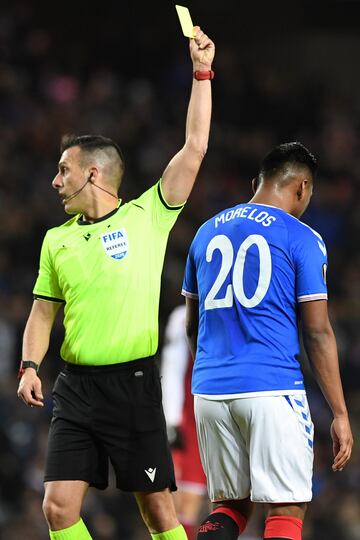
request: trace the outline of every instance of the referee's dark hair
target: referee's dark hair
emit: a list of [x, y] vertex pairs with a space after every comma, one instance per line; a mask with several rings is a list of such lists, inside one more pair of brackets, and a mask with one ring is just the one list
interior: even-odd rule
[[260, 166], [259, 177], [260, 181], [266, 181], [286, 174], [290, 167], [307, 167], [312, 176], [312, 180], [314, 180], [316, 176], [318, 167], [316, 158], [304, 145], [299, 142], [290, 142], [288, 143], [280, 144], [268, 153], [264, 158]]
[[115, 155], [118, 159], [119, 166], [120, 180], [124, 173], [125, 165], [123, 154], [120, 148], [112, 139], [99, 135], [81, 135], [67, 134], [62, 137], [60, 147], [60, 152], [61, 154], [68, 149], [75, 146], [79, 147], [84, 154], [92, 154], [99, 150], [108, 151], [115, 150], [116, 154]]

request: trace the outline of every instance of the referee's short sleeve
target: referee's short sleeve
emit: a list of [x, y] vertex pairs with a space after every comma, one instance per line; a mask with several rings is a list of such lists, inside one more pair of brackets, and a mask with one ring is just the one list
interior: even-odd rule
[[43, 241], [40, 258], [40, 263], [38, 276], [33, 291], [35, 298], [38, 298], [53, 301], [64, 301], [64, 298], [58, 282], [58, 277], [54, 268], [51, 255], [49, 236], [49, 231], [45, 236]]

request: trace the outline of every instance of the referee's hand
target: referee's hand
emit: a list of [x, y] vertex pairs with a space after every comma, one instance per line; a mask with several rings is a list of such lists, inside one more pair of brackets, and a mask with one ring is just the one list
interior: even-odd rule
[[194, 27], [195, 34], [194, 39], [189, 39], [190, 52], [193, 64], [194, 71], [199, 70], [210, 70], [211, 68], [215, 53], [215, 46], [213, 41], [203, 32], [199, 26]]
[[34, 369], [28, 367], [25, 371], [20, 380], [17, 394], [19, 398], [23, 400], [25, 404], [31, 407], [44, 407], [41, 381]]

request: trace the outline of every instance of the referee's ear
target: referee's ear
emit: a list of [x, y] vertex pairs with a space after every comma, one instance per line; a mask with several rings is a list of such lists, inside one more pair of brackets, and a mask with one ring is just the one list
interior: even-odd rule
[[93, 183], [97, 178], [99, 174], [99, 171], [97, 167], [93, 166], [92, 166], [88, 168], [87, 177], [88, 182]]

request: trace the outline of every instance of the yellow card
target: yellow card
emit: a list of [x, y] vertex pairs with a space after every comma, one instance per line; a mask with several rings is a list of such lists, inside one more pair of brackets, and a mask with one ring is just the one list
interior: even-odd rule
[[183, 33], [186, 37], [193, 38], [194, 38], [193, 24], [191, 18], [190, 13], [187, 7], [176, 5], [175, 8], [176, 6], [177, 13], [179, 18]]

